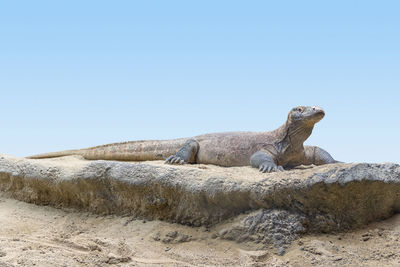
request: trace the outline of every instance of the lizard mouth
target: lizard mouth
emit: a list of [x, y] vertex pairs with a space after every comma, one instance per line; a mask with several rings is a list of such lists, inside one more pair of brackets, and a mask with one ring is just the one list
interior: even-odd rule
[[319, 107], [313, 106], [315, 107], [311, 107], [305, 115], [305, 122], [310, 123], [314, 123], [314, 124], [320, 121], [325, 115], [325, 113], [323, 109]]
[[313, 108], [313, 114], [309, 117], [316, 122], [320, 121], [325, 115], [325, 113], [323, 109], [319, 108]]

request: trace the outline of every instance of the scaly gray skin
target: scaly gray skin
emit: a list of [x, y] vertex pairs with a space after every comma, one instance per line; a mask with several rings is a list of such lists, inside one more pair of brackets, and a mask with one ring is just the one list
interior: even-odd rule
[[287, 121], [276, 130], [268, 132], [234, 132], [207, 134], [194, 137], [169, 140], [160, 140], [138, 141], [109, 144], [85, 149], [71, 150], [44, 154], [28, 157], [33, 159], [58, 157], [70, 155], [82, 155], [85, 159], [96, 160], [110, 160], [135, 161], [156, 160], [167, 156], [165, 163], [170, 164], [199, 163], [204, 164], [211, 164], [228, 167], [233, 166], [245, 166], [250, 165], [264, 172], [280, 171], [284, 168], [291, 168], [302, 164], [307, 165], [313, 164], [319, 165], [337, 162], [324, 149], [314, 146], [303, 146], [304, 141], [311, 135], [314, 125], [326, 115], [321, 107], [310, 107], [298, 106], [289, 112]]

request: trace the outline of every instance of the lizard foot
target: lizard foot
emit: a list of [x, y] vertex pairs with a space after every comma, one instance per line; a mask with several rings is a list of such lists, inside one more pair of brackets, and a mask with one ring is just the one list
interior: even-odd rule
[[263, 173], [269, 172], [267, 173], [274, 172], [279, 172], [284, 170], [282, 166], [278, 166], [275, 164], [271, 162], [265, 162], [259, 165], [259, 171]]
[[185, 163], [183, 159], [182, 160], [179, 156], [173, 155], [170, 156], [166, 159], [164, 163], [167, 164], [183, 164]]

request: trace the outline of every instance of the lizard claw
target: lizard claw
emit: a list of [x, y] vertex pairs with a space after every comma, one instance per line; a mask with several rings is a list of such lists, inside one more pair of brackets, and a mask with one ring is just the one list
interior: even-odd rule
[[164, 163], [166, 163], [164, 164], [170, 163], [170, 162], [173, 157], [173, 155], [169, 156], [168, 158], [166, 158]]
[[170, 156], [166, 159], [164, 163], [167, 164], [183, 164], [185, 163], [184, 160], [179, 157], [179, 156], [172, 155]]
[[266, 161], [268, 162], [262, 162], [264, 163], [260, 164], [259, 169], [260, 172], [264, 173], [268, 172], [267, 173], [283, 171], [283, 167], [282, 166], [278, 166], [276, 165], [272, 162]]

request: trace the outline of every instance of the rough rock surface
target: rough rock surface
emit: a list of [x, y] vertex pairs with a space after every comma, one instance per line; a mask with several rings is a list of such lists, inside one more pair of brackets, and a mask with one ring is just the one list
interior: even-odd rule
[[[274, 229], [273, 222], [287, 223], [289, 235], [304, 232], [327, 232], [344, 230], [364, 225], [370, 222], [389, 217], [400, 210], [400, 165], [390, 163], [382, 164], [347, 164], [343, 163], [296, 169], [279, 173], [263, 174], [250, 167], [234, 167], [228, 168], [206, 165], [193, 165], [175, 166], [165, 165], [160, 162], [144, 162], [140, 163], [105, 161], [88, 161], [78, 157], [69, 157], [37, 160], [17, 158], [6, 155], [0, 155], [0, 190], [17, 199], [36, 204], [76, 208], [101, 214], [131, 215], [151, 219], [158, 219], [185, 224], [198, 226], [202, 225], [209, 226], [232, 220], [232, 226], [222, 237], [234, 229], [249, 229], [247, 234], [252, 235]], [[239, 234], [231, 238], [239, 241], [246, 238], [237, 230]], [[286, 243], [272, 238], [269, 243]], [[288, 221], [281, 221], [284, 216]], [[268, 243], [265, 239], [260, 243]], [[264, 222], [270, 220], [272, 224]]]
[[230, 224], [221, 224], [220, 228], [222, 228], [217, 235], [222, 239], [232, 240], [238, 243], [247, 243], [248, 248], [257, 250], [267, 248], [278, 249], [278, 254], [283, 254], [291, 242], [299, 238], [299, 235], [305, 232], [304, 226], [307, 220], [304, 216], [298, 214], [290, 213], [284, 210], [267, 210], [263, 209], [251, 213], [245, 216], [240, 216]]

